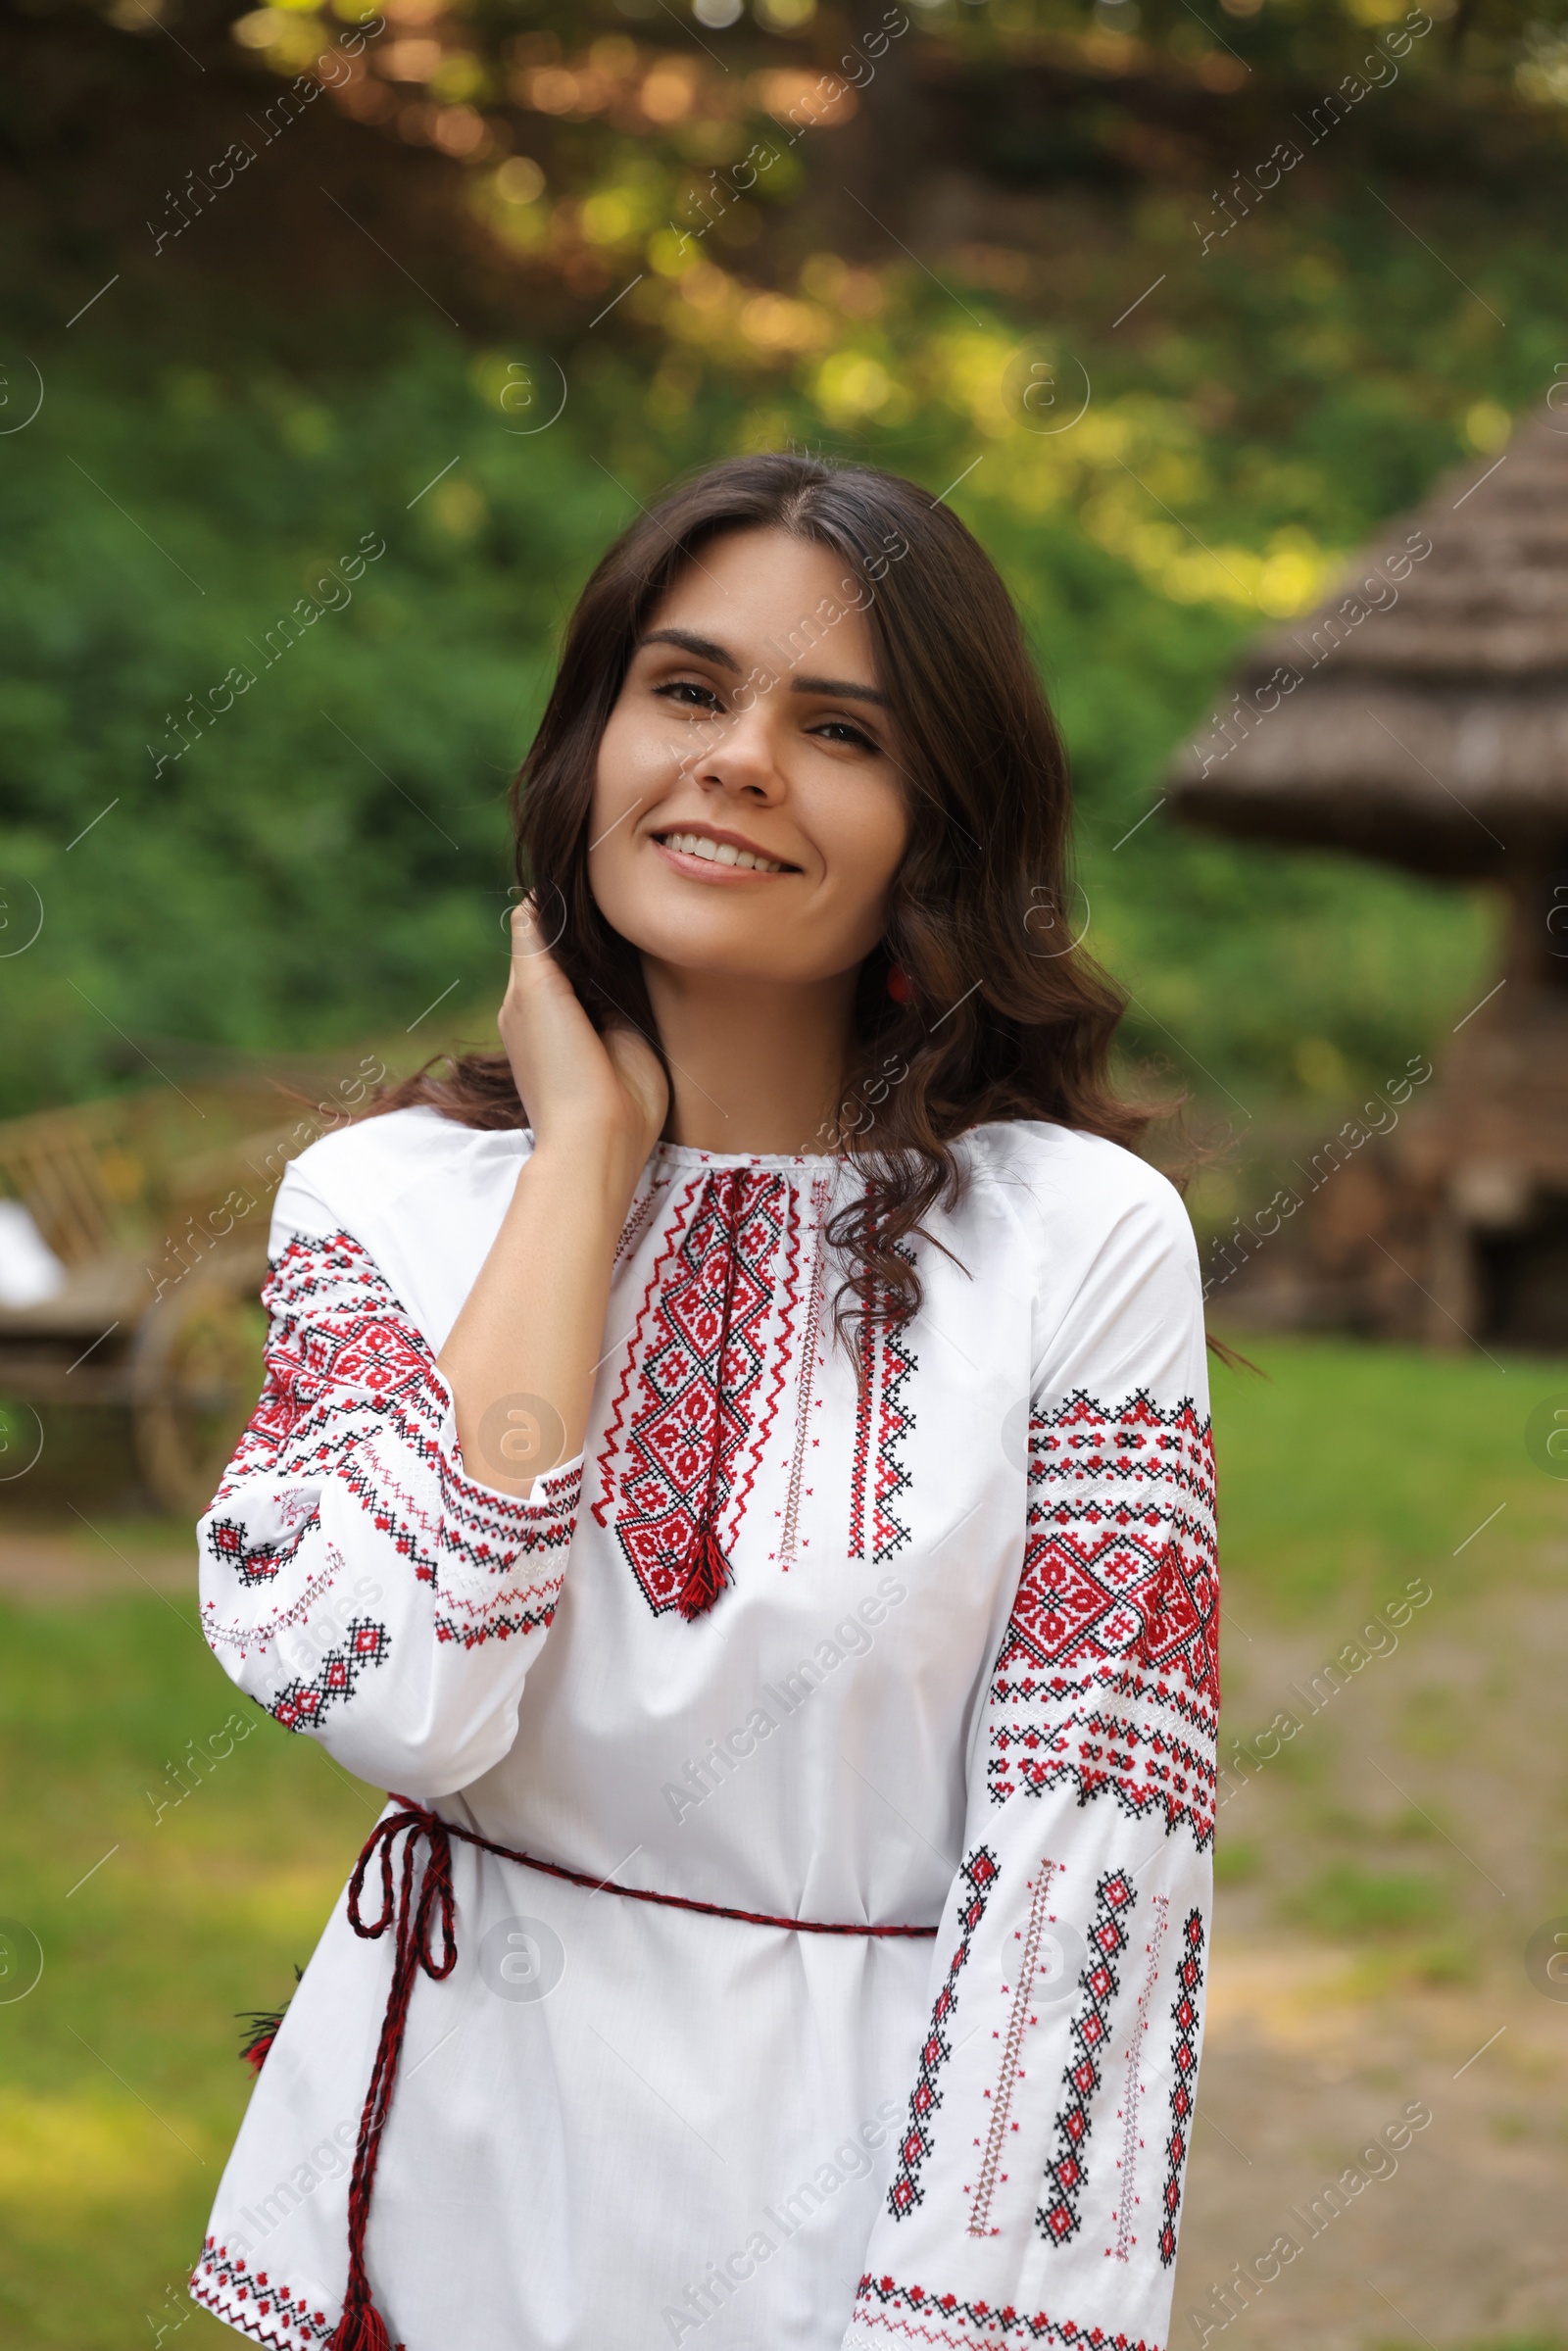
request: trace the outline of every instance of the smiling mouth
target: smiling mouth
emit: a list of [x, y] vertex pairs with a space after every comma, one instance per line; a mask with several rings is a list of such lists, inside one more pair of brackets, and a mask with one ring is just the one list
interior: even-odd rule
[[671, 831], [653, 835], [660, 846], [672, 853], [725, 867], [774, 874], [799, 871], [797, 867], [769, 857], [758, 851], [739, 847], [732, 841], [718, 840], [705, 833], [690, 831]]

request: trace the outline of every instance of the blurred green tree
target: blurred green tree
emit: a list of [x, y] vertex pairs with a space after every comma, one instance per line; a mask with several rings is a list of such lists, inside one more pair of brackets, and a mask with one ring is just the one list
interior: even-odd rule
[[[1456, 457], [1494, 449], [1557, 381], [1568, 71], [1562, 8], [1158, 0], [829, 8], [799, 0], [566, 6], [389, 0], [386, 8], [62, 1], [1, 24], [6, 176], [22, 228], [2, 269], [13, 330], [3, 415], [42, 410], [0, 441], [6, 651], [0, 655], [0, 871], [22, 916], [41, 893], [44, 933], [1, 968], [0, 1101], [11, 1106], [99, 1089], [172, 1035], [252, 1047], [323, 1044], [486, 998], [509, 873], [503, 807], [571, 591], [610, 531], [671, 473], [729, 449], [798, 443], [894, 465], [949, 495], [996, 553], [1024, 610], [1076, 754], [1092, 939], [1133, 987], [1132, 1050], [1172, 1063], [1231, 1120], [1372, 1073], [1442, 1033], [1486, 951], [1483, 906], [1340, 860], [1279, 857], [1173, 836], [1155, 808], [1160, 766], [1251, 629], [1306, 608], [1348, 552]], [[368, 533], [387, 550], [342, 590], [315, 586]]]

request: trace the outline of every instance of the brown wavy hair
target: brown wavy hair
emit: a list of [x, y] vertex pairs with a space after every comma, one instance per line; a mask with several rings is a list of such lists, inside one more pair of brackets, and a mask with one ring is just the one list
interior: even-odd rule
[[[1134, 1147], [1155, 1111], [1119, 1100], [1108, 1079], [1109, 1053], [1126, 999], [1070, 935], [1070, 779], [1067, 759], [1007, 593], [990, 559], [950, 508], [901, 476], [793, 453], [728, 459], [677, 487], [626, 528], [595, 568], [569, 620], [548, 708], [511, 792], [518, 883], [534, 892], [560, 962], [598, 1028], [629, 1019], [662, 1053], [637, 950], [606, 922], [588, 885], [589, 816], [599, 746], [639, 638], [679, 571], [721, 533], [776, 528], [831, 549], [864, 605], [879, 675], [896, 719], [910, 836], [891, 888], [884, 937], [860, 969], [845, 1095], [833, 1138], [865, 1176], [863, 1196], [835, 1215], [828, 1234], [846, 1271], [836, 1319], [905, 1320], [921, 1300], [910, 1242], [934, 1207], [957, 1200], [964, 1177], [953, 1146], [984, 1121], [1041, 1119]], [[423, 1103], [471, 1128], [512, 1128], [525, 1118], [507, 1055], [492, 1051], [431, 1064], [377, 1098], [377, 1111]], [[791, 636], [801, 656], [825, 623], [812, 616]], [[895, 964], [905, 975], [897, 1002], [887, 988]]]

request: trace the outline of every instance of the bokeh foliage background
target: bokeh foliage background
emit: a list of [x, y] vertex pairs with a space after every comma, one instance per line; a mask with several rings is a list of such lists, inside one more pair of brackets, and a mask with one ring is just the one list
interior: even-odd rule
[[[1442, 1037], [1487, 965], [1495, 918], [1484, 901], [1332, 857], [1286, 857], [1182, 836], [1154, 813], [1163, 760], [1216, 701], [1228, 656], [1257, 626], [1305, 609], [1354, 549], [1453, 461], [1502, 448], [1512, 413], [1544, 403], [1567, 355], [1557, 279], [1568, 199], [1568, 41], [1560, 6], [1300, 0], [1004, 0], [866, 8], [775, 0], [577, 6], [405, 0], [239, 11], [205, 0], [40, 0], [9, 12], [3, 123], [20, 230], [6, 261], [6, 417], [38, 415], [0, 446], [0, 863], [13, 938], [45, 906], [39, 943], [4, 967], [0, 1110], [141, 1080], [167, 1039], [239, 1049], [324, 1048], [406, 1027], [442, 991], [477, 1020], [493, 992], [509, 864], [503, 796], [538, 710], [563, 611], [607, 535], [672, 473], [726, 450], [796, 443], [895, 465], [944, 490], [996, 553], [1023, 608], [1074, 749], [1092, 942], [1134, 991], [1128, 1053], [1163, 1064], [1225, 1119], [1311, 1117]], [[367, 532], [388, 553], [267, 669], [268, 633]], [[257, 685], [215, 718], [209, 693], [239, 662]], [[1301, 160], [1264, 188], [1282, 139]]]

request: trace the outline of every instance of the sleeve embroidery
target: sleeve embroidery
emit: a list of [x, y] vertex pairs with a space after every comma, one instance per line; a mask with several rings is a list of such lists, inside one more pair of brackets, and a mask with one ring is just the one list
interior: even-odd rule
[[1121, 1985], [1115, 1964], [1128, 1942], [1127, 1923], [1137, 1899], [1136, 1890], [1123, 1871], [1106, 1872], [1096, 1888], [1096, 1913], [1089, 1934], [1089, 1956], [1079, 1980], [1080, 2000], [1071, 2020], [1070, 2034], [1074, 2049], [1063, 2078], [1067, 2100], [1054, 2119], [1057, 2153], [1048, 2164], [1045, 2200], [1036, 2214], [1036, 2225], [1048, 2241], [1059, 2245], [1075, 2235], [1081, 2224], [1080, 2202], [1087, 2180], [1087, 2153], [1093, 2117], [1092, 2101], [1101, 2085], [1101, 2058], [1110, 2036], [1110, 2007]]
[[1168, 2269], [1174, 2262], [1177, 2248], [1177, 2227], [1194, 2102], [1193, 2087], [1197, 2069], [1198, 1996], [1203, 1984], [1202, 1953], [1204, 1938], [1203, 1919], [1196, 1907], [1185, 1922], [1184, 1936], [1187, 1948], [1179, 1970], [1180, 1990], [1171, 2015], [1176, 2028], [1171, 2097], [1172, 2130], [1166, 2148], [1167, 2170], [1163, 2195], [1164, 2214], [1159, 2245], [1161, 2264]]
[[1126, 2262], [1137, 2239], [1132, 2228], [1133, 2208], [1139, 2200], [1136, 2189], [1137, 2158], [1144, 2142], [1139, 2134], [1144, 2048], [1149, 2027], [1149, 2011], [1158, 1974], [1161, 1949], [1169, 1919], [1169, 1895], [1159, 1891], [1152, 1896], [1154, 1922], [1147, 1947], [1147, 1963], [1134, 2025], [1126, 2055], [1121, 2115], [1123, 2137], [1120, 2165], [1122, 2178], [1116, 2217], [1114, 2246], [1106, 2249], [1116, 2261]]
[[1199, 1421], [1190, 1400], [1165, 1414], [1142, 1392], [1113, 1414], [1080, 1393], [1053, 1414], [1034, 1413], [1030, 1423], [1028, 1532], [1024, 1570], [993, 1681], [989, 1771], [992, 1799], [1000, 1805], [1020, 1788], [1037, 1795], [1066, 1783], [1083, 1805], [1107, 1790], [1133, 1819], [1163, 1811], [1168, 1835], [1186, 1824], [1201, 1847], [1213, 1835], [1218, 1691], [1212, 1452], [1209, 1423]]
[[893, 2221], [901, 2220], [924, 2198], [918, 2182], [919, 2172], [932, 2150], [931, 2118], [943, 2100], [937, 2078], [954, 2053], [948, 2030], [957, 2007], [957, 1980], [968, 1959], [975, 1933], [983, 1917], [998, 1875], [995, 1853], [982, 1845], [963, 1865], [961, 1873], [970, 1896], [959, 1912], [961, 1935], [944, 1984], [934, 2003], [930, 2029], [921, 2049], [916, 2083], [909, 2102], [908, 2125], [901, 2145], [886, 2208]]
[[273, 1701], [271, 1711], [285, 1729], [294, 1730], [318, 1720], [329, 1702], [349, 1699], [365, 1667], [383, 1663], [391, 1642], [386, 1626], [368, 1618], [356, 1618], [349, 1623], [343, 1643], [324, 1656], [319, 1673], [311, 1679], [297, 1678], [289, 1683]]
[[[285, 1520], [292, 1530], [286, 1537], [271, 1541], [256, 1540], [242, 1522], [234, 1518], [213, 1519], [208, 1523], [206, 1539], [213, 1555], [230, 1566], [242, 1586], [249, 1588], [273, 1581], [292, 1561], [306, 1535], [315, 1527], [318, 1515], [314, 1507]], [[225, 1480], [224, 1493], [232, 1491], [233, 1469], [232, 1464]], [[285, 1516], [280, 1496], [277, 1516]]]
[[[270, 1316], [266, 1385], [202, 1530], [209, 1556], [245, 1590], [273, 1585], [320, 1530], [320, 1494], [328, 1481], [353, 1497], [373, 1529], [434, 1592], [436, 1637], [467, 1647], [550, 1625], [572, 1533], [580, 1469], [541, 1477], [527, 1500], [483, 1487], [466, 1475], [451, 1423], [450, 1402], [430, 1349], [366, 1250], [346, 1233], [293, 1240], [272, 1268], [262, 1298]], [[345, 1624], [312, 1675], [294, 1681], [270, 1702], [280, 1719], [302, 1728], [332, 1701], [349, 1696], [367, 1665], [383, 1663], [391, 1645], [386, 1626], [360, 1616]], [[276, 1628], [227, 1629], [209, 1610], [208, 1639], [218, 1644], [263, 1647]]]
[[[1218, 1597], [1210, 1425], [1192, 1396], [1170, 1403], [1147, 1390], [1105, 1403], [1082, 1388], [1053, 1408], [1030, 1409], [1023, 1562], [991, 1680], [969, 1805], [969, 1852], [989, 1855], [996, 1874], [982, 1905], [963, 1866], [952, 1896], [962, 1937], [940, 1987], [884, 2212], [875, 2227], [844, 2351], [906, 2343], [956, 2351], [1158, 2351], [1194, 2111], [1208, 1860], [1214, 1824]], [[961, 1976], [970, 1997], [1002, 2001], [994, 2032], [948, 2031]], [[1174, 1993], [1175, 2051], [1155, 2048], [1150, 2033]], [[1169, 2123], [1151, 2131], [1149, 2098], [1169, 2084]]]
[[967, 2232], [972, 2237], [984, 2237], [997, 2232], [989, 2226], [992, 2201], [999, 2181], [1006, 2177], [1000, 2169], [1004, 2140], [1007, 2133], [1015, 2083], [1022, 2079], [1021, 2057], [1026, 2028], [1034, 2019], [1030, 2007], [1037, 1995], [1036, 1976], [1041, 1966], [1041, 1946], [1049, 1914], [1046, 1906], [1056, 1863], [1049, 1858], [1043, 1860], [1031, 1888], [1031, 1904], [1026, 1928], [1014, 1937], [1022, 1943], [1007, 2028], [996, 2088], [987, 2094], [992, 2100], [992, 2113], [977, 2185], [974, 2191]]

